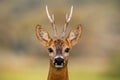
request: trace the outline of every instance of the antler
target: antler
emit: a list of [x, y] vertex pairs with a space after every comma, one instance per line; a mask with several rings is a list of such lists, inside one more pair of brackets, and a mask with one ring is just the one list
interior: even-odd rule
[[53, 14], [50, 16], [47, 5], [46, 6], [46, 11], [48, 18], [50, 21], [52, 25], [54, 33], [54, 36], [57, 37], [57, 30], [55, 25], [54, 14]]
[[73, 11], [73, 6], [71, 6], [71, 10], [69, 15], [69, 17], [67, 13], [66, 16], [66, 22], [63, 27], [62, 36], [63, 38], [65, 35], [66, 29], [71, 19]]

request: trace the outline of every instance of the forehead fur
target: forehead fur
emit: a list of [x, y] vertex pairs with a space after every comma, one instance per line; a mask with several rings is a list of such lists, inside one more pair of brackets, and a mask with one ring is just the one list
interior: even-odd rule
[[54, 41], [54, 46], [55, 44], [56, 48], [62, 48], [63, 45], [64, 47], [64, 40], [58, 39]]

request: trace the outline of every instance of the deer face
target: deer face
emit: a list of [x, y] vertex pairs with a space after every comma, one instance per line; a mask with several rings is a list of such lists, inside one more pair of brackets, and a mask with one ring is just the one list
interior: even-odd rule
[[73, 5], [71, 8], [70, 15], [68, 16], [66, 16], [66, 22], [63, 28], [62, 36], [60, 37], [57, 36], [57, 32], [54, 19], [54, 15], [50, 16], [50, 14], [49, 14], [47, 6], [46, 7], [46, 11], [49, 19], [51, 23], [54, 30], [54, 33], [55, 37], [53, 38], [51, 38], [46, 30], [44, 30], [44, 29], [41, 25], [37, 25], [36, 28], [36, 33], [37, 37], [43, 45], [47, 47], [49, 54], [50, 59], [50, 63], [53, 67], [58, 68], [62, 68], [66, 66], [67, 66], [69, 56], [69, 52], [72, 47], [73, 46], [77, 43], [80, 37], [81, 33], [81, 26], [80, 24], [78, 25], [73, 29], [72, 29], [67, 37], [65, 37], [65, 34], [66, 28], [71, 18], [73, 9]]
[[61, 68], [65, 66], [66, 65], [67, 65], [69, 53], [69, 51], [71, 47], [70, 47], [68, 42], [66, 41], [68, 40], [62, 39], [56, 39], [54, 40], [53, 40], [48, 48], [48, 49], [50, 60], [51, 65], [57, 68]]
[[67, 37], [65, 38], [60, 37], [62, 38], [51, 38], [48, 33], [48, 32], [43, 29], [40, 25], [37, 25], [36, 29], [36, 33], [37, 37], [43, 45], [47, 47], [49, 53], [50, 63], [53, 67], [58, 68], [62, 68], [67, 65], [69, 56], [69, 52], [72, 47], [73, 46], [77, 43], [80, 37], [81, 31], [81, 25], [79, 25], [73, 29], [71, 31]]

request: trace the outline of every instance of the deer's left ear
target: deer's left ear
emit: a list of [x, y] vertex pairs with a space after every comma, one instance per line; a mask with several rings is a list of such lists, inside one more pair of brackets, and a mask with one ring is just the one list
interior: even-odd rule
[[43, 29], [41, 25], [37, 25], [36, 28], [36, 35], [37, 37], [44, 46], [47, 46], [51, 40], [52, 40], [47, 31]]
[[69, 35], [68, 35], [67, 39], [71, 44], [73, 46], [77, 43], [81, 35], [82, 29], [82, 27], [80, 23], [79, 25], [76, 26], [78, 27], [76, 27], [70, 31]]

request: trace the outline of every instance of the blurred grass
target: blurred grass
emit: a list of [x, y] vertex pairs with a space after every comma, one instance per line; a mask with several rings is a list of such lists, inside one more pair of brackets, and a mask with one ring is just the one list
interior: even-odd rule
[[[34, 69], [30, 71], [27, 71], [23, 72], [25, 71], [21, 72], [6, 72], [0, 75], [0, 80], [47, 80], [47, 70], [44, 68], [39, 69], [41, 68], [37, 69]], [[97, 72], [85, 72], [79, 71], [77, 72], [73, 70], [71, 71], [69, 71], [69, 76], [70, 80], [119, 80], [119, 78], [113, 78], [102, 76], [101, 77], [101, 73]]]
[[[6, 72], [1, 75], [0, 74], [1, 79], [0, 80], [47, 80], [47, 72], [45, 68], [40, 68], [42, 69], [38, 68], [40, 69], [32, 69], [31, 71], [27, 71], [23, 72], [25, 71], [21, 72]], [[99, 74], [97, 72], [93, 73], [95, 72], [91, 73], [90, 71], [90, 73], [86, 72], [79, 72], [81, 71], [77, 72], [73, 70], [68, 72], [71, 74], [69, 74], [70, 80], [80, 80], [78, 79], [87, 80], [99, 80], [97, 79], [101, 80], [103, 80], [99, 78]]]

